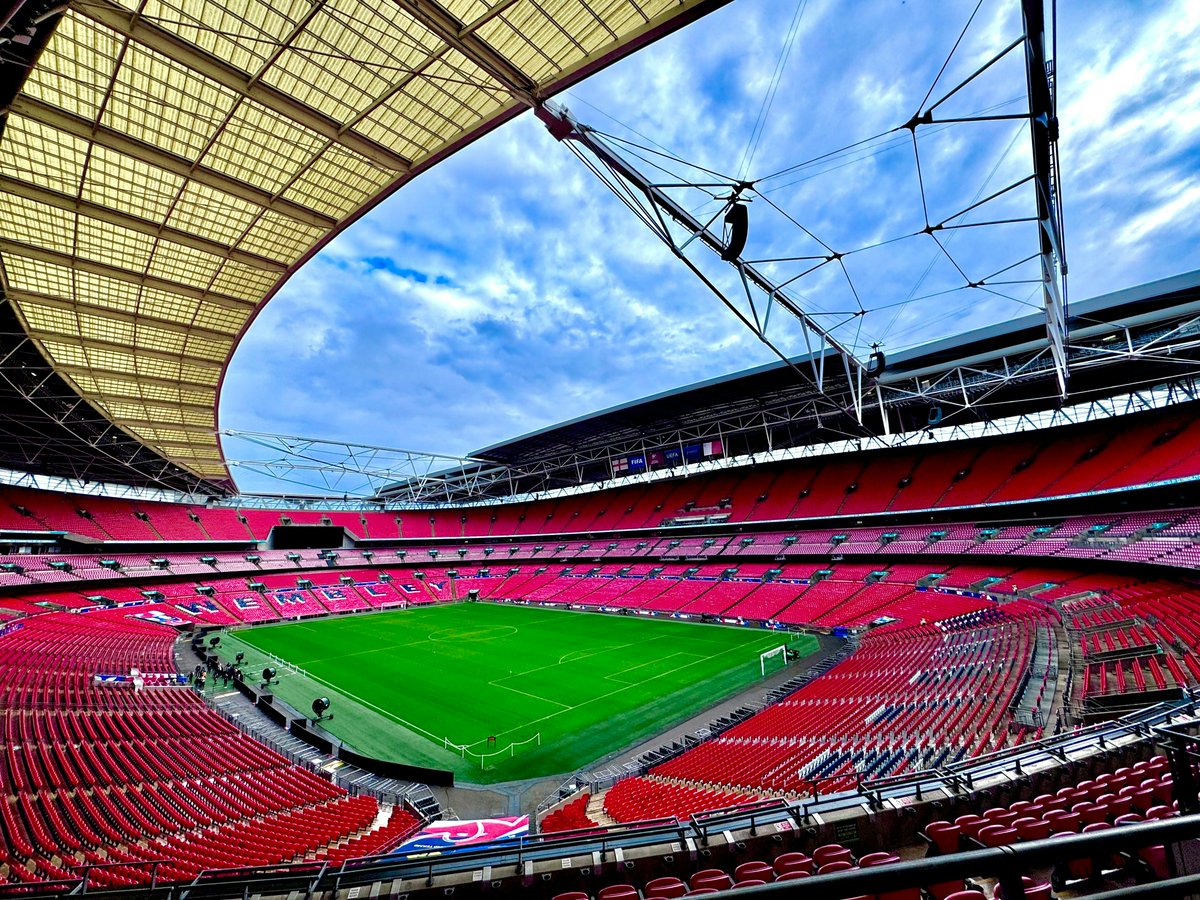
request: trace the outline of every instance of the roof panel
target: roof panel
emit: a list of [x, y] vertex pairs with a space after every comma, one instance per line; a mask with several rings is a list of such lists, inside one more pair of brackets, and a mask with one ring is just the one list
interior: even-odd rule
[[68, 268], [45, 263], [13, 252], [5, 252], [3, 258], [4, 266], [10, 289], [15, 292], [40, 294], [61, 297], [71, 297], [73, 293], [72, 271]]
[[345, 190], [345, 184], [369, 185], [372, 195], [392, 181], [393, 174], [377, 167], [364, 158], [348, 150], [338, 147], [330, 147], [311, 167], [302, 174], [283, 196], [323, 211], [340, 218], [354, 209], [355, 201]]
[[153, 238], [106, 222], [79, 216], [76, 250], [80, 256], [134, 271], [142, 271], [146, 269], [153, 251], [155, 242]]
[[[211, 187], [197, 182], [190, 182], [179, 198], [167, 222], [172, 227], [230, 246], [235, 245], [261, 212], [261, 208]], [[254, 252], [261, 252], [259, 247]]]
[[189, 160], [195, 160], [219, 130], [226, 116], [238, 101], [236, 94], [217, 83], [159, 53], [131, 42], [120, 67], [101, 123], [129, 136]]
[[38, 63], [25, 84], [22, 93], [43, 101], [55, 107], [88, 119], [94, 119], [100, 109], [114, 70], [122, 40], [113, 32], [80, 17], [68, 14], [61, 21]]
[[206, 289], [220, 267], [222, 262], [220, 258], [187, 246], [164, 240], [158, 241], [147, 271], [147, 274], [180, 284], [194, 287], [201, 290]]
[[82, 198], [91, 202], [157, 222], [162, 222], [186, 181], [183, 177], [103, 146], [94, 144], [89, 162], [87, 176], [83, 186]]
[[269, 210], [264, 212], [242, 238], [238, 245], [244, 249], [261, 253], [279, 259], [295, 259], [316, 242], [322, 235], [322, 229], [301, 223], [275, 212]]
[[62, 210], [6, 193], [0, 192], [0, 215], [7, 223], [11, 233], [23, 243], [46, 248], [65, 254], [72, 253], [75, 224], [73, 215]]
[[[266, 62], [277, 45], [283, 41], [313, 4], [305, 0], [285, 0], [269, 3], [258, 0], [245, 0], [234, 5], [200, 0], [185, 0], [173, 2], [162, 0], [148, 0], [141, 12], [143, 16], [153, 21], [177, 23], [171, 30], [190, 43], [244, 71], [257, 72]], [[126, 0], [124, 4], [129, 10], [136, 10], [140, 4]]]
[[251, 101], [242, 101], [221, 131], [216, 142], [204, 156], [203, 162], [215, 170], [273, 193], [281, 189], [320, 151], [327, 141], [319, 135]]
[[3, 141], [0, 145], [0, 174], [67, 194], [77, 189], [89, 145], [84, 141], [16, 114], [10, 114], [5, 123]]

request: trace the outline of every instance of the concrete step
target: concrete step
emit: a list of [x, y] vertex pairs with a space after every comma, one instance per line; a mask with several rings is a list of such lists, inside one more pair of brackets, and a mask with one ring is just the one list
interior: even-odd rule
[[586, 812], [588, 817], [593, 821], [600, 825], [607, 826], [616, 825], [616, 821], [606, 814], [603, 808], [603, 801], [604, 793], [592, 795], [589, 799]]

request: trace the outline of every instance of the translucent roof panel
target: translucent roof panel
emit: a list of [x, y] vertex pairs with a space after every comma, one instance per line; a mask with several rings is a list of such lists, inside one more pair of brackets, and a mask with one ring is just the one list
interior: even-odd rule
[[713, 6], [721, 0], [242, 0], [91, 0], [70, 5], [5, 115], [0, 140], [0, 286], [27, 332], [58, 374], [108, 420], [178, 467], [216, 483], [228, 478], [214, 431], [218, 385], [237, 338], [253, 315], [310, 252], [379, 196], [524, 105], [548, 96], [599, 66]]

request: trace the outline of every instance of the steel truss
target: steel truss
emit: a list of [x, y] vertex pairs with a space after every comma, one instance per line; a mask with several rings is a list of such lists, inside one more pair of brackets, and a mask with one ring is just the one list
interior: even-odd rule
[[[231, 461], [233, 465], [314, 490], [313, 475], [327, 484], [340, 484], [352, 476], [381, 484], [377, 493], [243, 494], [209, 503], [241, 507], [391, 510], [490, 505], [528, 499], [544, 499], [577, 494], [625, 483], [635, 483], [706, 471], [743, 468], [761, 462], [800, 459], [860, 451], [893, 449], [967, 440], [1110, 419], [1200, 399], [1199, 373], [1165, 383], [1150, 385], [1123, 394], [1011, 416], [884, 435], [869, 435], [771, 450], [763, 454], [713, 460], [616, 479], [587, 482], [581, 477], [590, 465], [605, 464], [615, 455], [647, 451], [651, 444], [644, 441], [619, 443], [545, 459], [529, 466], [506, 466], [466, 458], [277, 435], [234, 433], [278, 454], [269, 460]], [[724, 422], [672, 433], [679, 443], [728, 435], [735, 422]], [[786, 414], [743, 418], [739, 422], [746, 428], [771, 428]], [[446, 467], [447, 461], [456, 461], [457, 467]], [[668, 440], [652, 446], [670, 445]]]
[[[690, 180], [664, 168], [665, 153], [638, 146], [661, 158], [653, 160], [619, 145], [624, 142], [578, 121], [564, 108], [544, 102], [535, 111], [554, 137], [563, 142], [762, 343], [816, 388], [826, 406], [845, 413], [865, 430], [864, 410], [872, 404], [883, 410], [884, 402], [873, 381], [885, 362], [881, 353], [863, 359], [791, 295], [792, 285], [828, 265], [840, 269], [858, 298], [843, 259], [854, 251], [836, 251], [781, 209], [751, 181], [729, 179], [703, 167], [680, 161], [683, 166], [709, 174], [710, 181]], [[908, 122], [891, 130], [910, 132], [920, 177], [919, 132], [927, 126], [1003, 120], [1028, 120], [1033, 156], [1033, 173], [938, 222], [930, 222], [926, 209], [924, 230], [963, 278], [965, 287], [997, 294], [999, 285], [1015, 284], [1013, 270], [1036, 258], [1040, 266], [1047, 346], [1061, 397], [1066, 398], [1069, 366], [1067, 357], [1066, 268], [1063, 247], [1057, 149], [1058, 127], [1051, 63], [1046, 57], [1043, 0], [1021, 0], [1024, 33], [938, 100], [926, 103]], [[1040, 239], [1038, 253], [972, 281], [953, 258], [938, 235], [955, 228], [1020, 223], [1037, 221]], [[1012, 115], [940, 116], [940, 105], [1018, 48], [1025, 53], [1028, 111]], [[743, 255], [746, 201], [763, 200], [823, 248], [816, 255], [748, 260]], [[961, 225], [961, 218], [1031, 182], [1036, 196], [1036, 215]], [[803, 355], [782, 347], [768, 332], [773, 308], [778, 307], [800, 322], [804, 343]], [[734, 268], [740, 293], [721, 286], [688, 253], [693, 246], [704, 247]], [[702, 222], [668, 192], [691, 187], [725, 202], [718, 212]], [[765, 274], [758, 264], [794, 263], [802, 260], [808, 269], [793, 277], [780, 281]], [[729, 237], [717, 232], [723, 225], [731, 225]], [[743, 224], [742, 238], [736, 237], [739, 217]], [[836, 378], [837, 391], [829, 389]]]
[[12, 305], [3, 295], [3, 274], [0, 270], [0, 467], [62, 479], [76, 486], [125, 483], [186, 495], [207, 496], [221, 491], [224, 486], [207, 481], [158, 455], [110, 420], [88, 402], [47, 361], [36, 342], [26, 333]]
[[[1138, 377], [1137, 368], [1152, 367], [1157, 371], [1174, 369], [1182, 373], [1176, 388], [1186, 394], [1194, 380], [1189, 373], [1200, 370], [1200, 302], [1193, 302], [1174, 309], [1175, 319], [1163, 322], [1161, 313], [1151, 312], [1113, 323], [1105, 322], [1077, 325], [1063, 351], [1068, 373], [1084, 374], [1104, 368], [1119, 370], [1128, 365], [1129, 369], [1103, 388], [1107, 393], [1119, 388], [1134, 389], [1144, 382], [1157, 383], [1163, 380], [1161, 375]], [[1063, 398], [1057, 393], [1062, 381], [1052, 387], [1046, 383], [1049, 375], [1060, 378], [1057, 354], [1052, 344], [1038, 347], [1021, 347], [981, 361], [900, 374], [884, 373], [876, 387], [881, 405], [889, 410], [915, 403], [946, 408], [946, 413], [988, 409], [990, 399], [1004, 388], [1027, 384], [1035, 393], [1040, 383], [1042, 394], [1028, 393], [1025, 399], [1050, 403]], [[1083, 392], [1068, 392], [1067, 399], [1083, 400]]]
[[229, 446], [229, 438], [268, 452], [257, 458], [226, 458], [229, 469], [262, 475], [273, 480], [296, 485], [321, 497], [373, 498], [400, 484], [408, 502], [476, 495], [501, 488], [511, 475], [509, 471], [472, 458], [331, 440], [225, 429], [218, 433], [224, 446]]

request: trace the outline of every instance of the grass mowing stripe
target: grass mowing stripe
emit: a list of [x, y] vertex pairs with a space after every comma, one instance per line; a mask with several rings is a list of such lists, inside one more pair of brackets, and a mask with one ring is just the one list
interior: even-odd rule
[[[308, 672], [309, 678], [288, 673], [276, 690], [282, 699], [304, 711], [313, 697], [326, 692], [334, 699], [336, 715], [328, 729], [363, 752], [417, 764], [453, 768], [461, 779], [481, 783], [561, 773], [583, 766], [609, 752], [655, 734], [759, 680], [759, 654], [786, 641], [784, 634], [753, 629], [498, 604], [460, 604], [340, 617], [246, 629], [228, 636], [226, 654], [244, 648], [249, 672], [270, 653]], [[496, 735], [499, 747], [528, 739], [540, 731], [543, 745], [521, 747], [513, 757], [497, 758], [481, 773], [479, 762], [448, 753], [441, 740], [470, 745]], [[817, 649], [816, 639], [804, 635], [794, 644], [803, 656]], [[424, 739], [404, 725], [436, 738]]]

